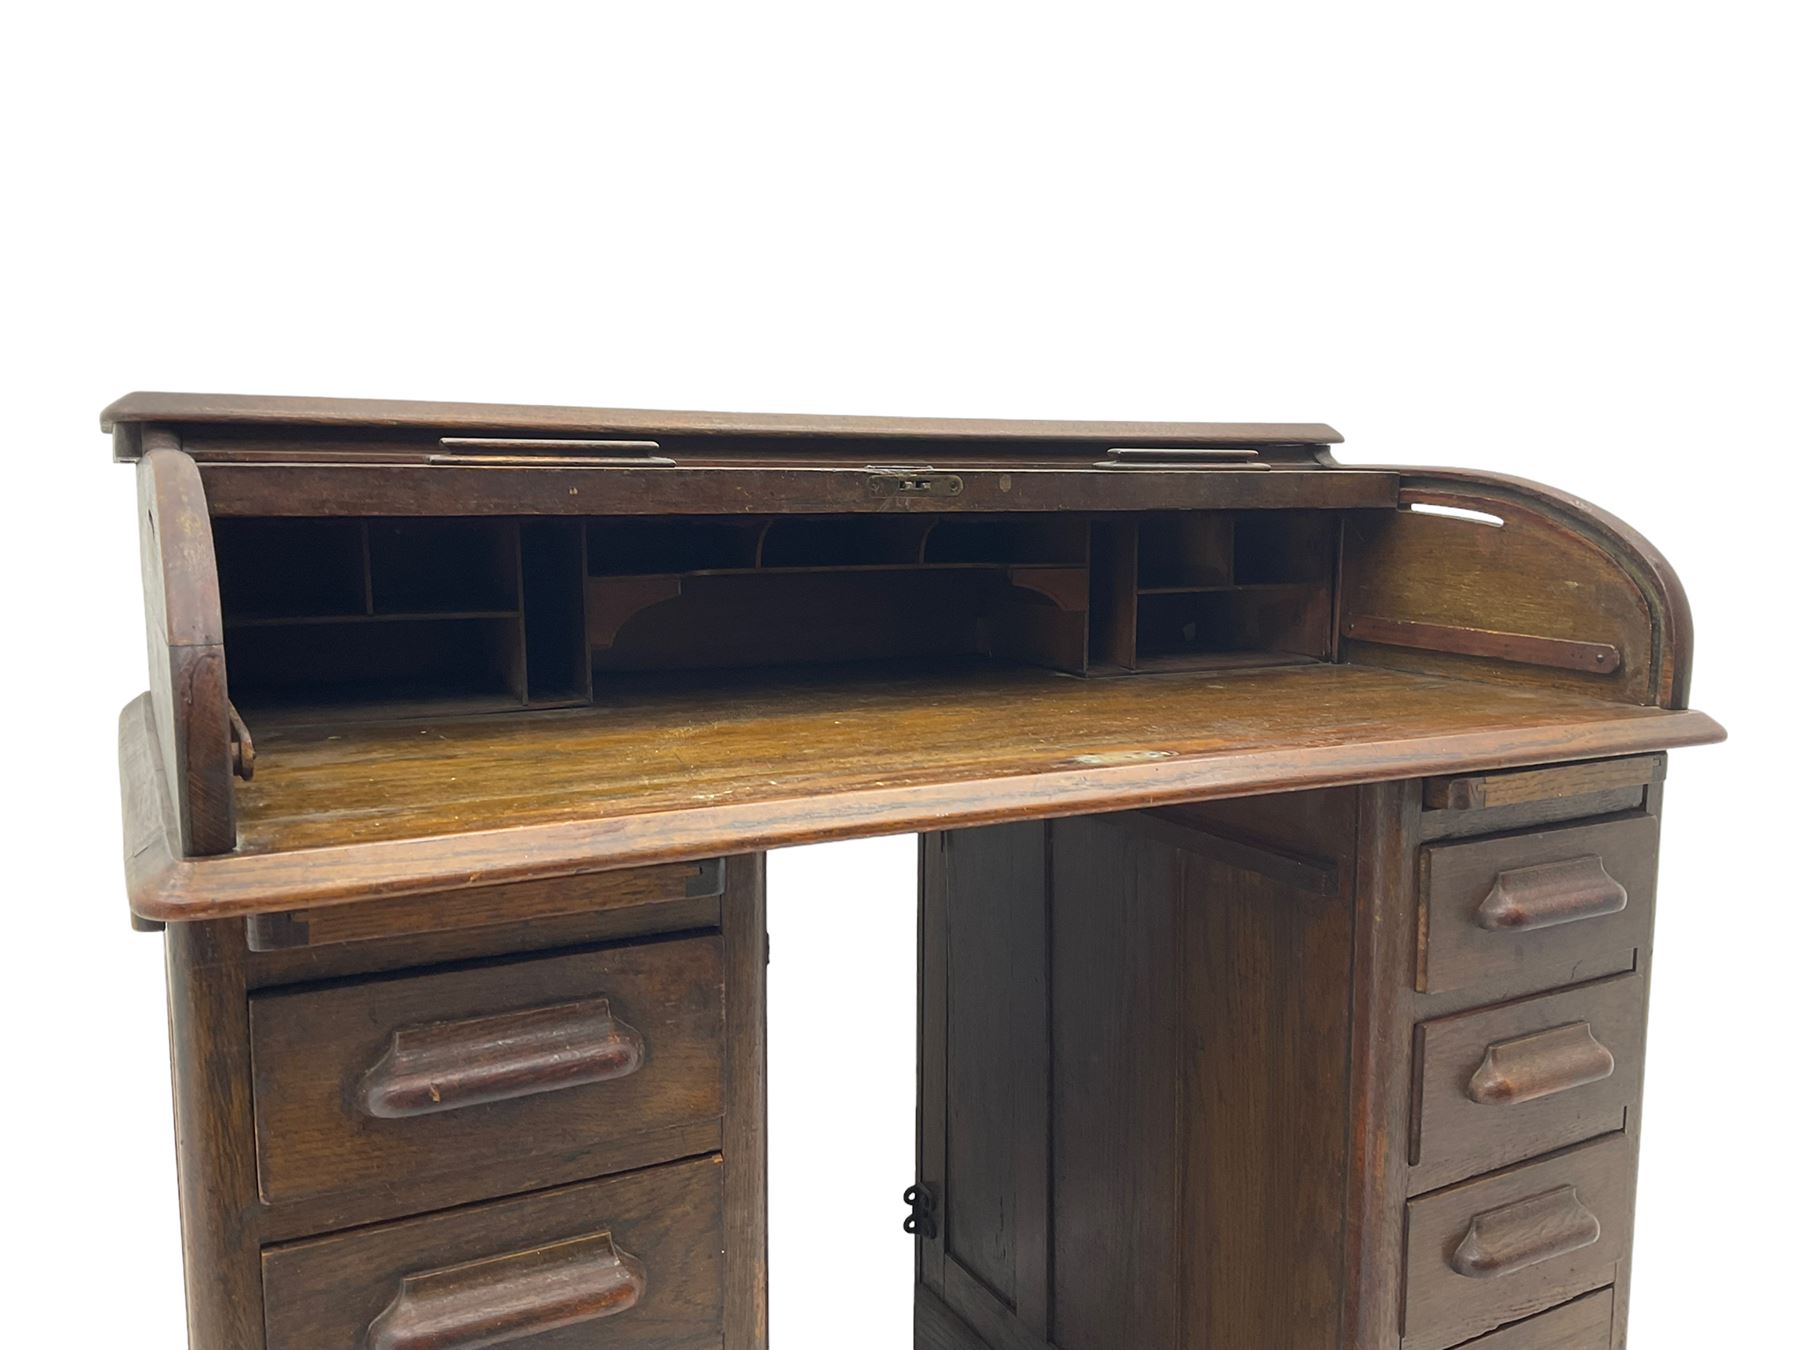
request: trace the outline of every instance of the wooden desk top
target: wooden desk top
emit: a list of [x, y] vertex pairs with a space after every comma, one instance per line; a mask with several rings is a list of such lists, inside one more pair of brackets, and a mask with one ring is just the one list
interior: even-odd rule
[[222, 424], [302, 427], [577, 434], [788, 437], [839, 437], [886, 439], [1103, 442], [1109, 445], [1172, 444], [1199, 446], [1340, 444], [1342, 437], [1332, 427], [1318, 423], [1201, 423], [1142, 421], [1075, 421], [702, 412], [470, 403], [155, 392], [131, 392], [112, 403], [100, 414], [103, 432], [122, 425], [160, 423], [188, 426]]
[[214, 857], [179, 859], [152, 817], [160, 807], [143, 701], [128, 708], [120, 731], [127, 781], [128, 877], [134, 911], [155, 920], [218, 917], [686, 859], [809, 842], [1666, 749], [1722, 739], [1724, 731], [1705, 714], [1607, 702], [1568, 694], [1340, 664], [1083, 680], [1032, 668], [966, 663], [952, 667], [737, 673], [609, 686], [592, 708], [389, 723], [330, 722], [261, 729], [255, 780], [238, 786], [239, 850]]

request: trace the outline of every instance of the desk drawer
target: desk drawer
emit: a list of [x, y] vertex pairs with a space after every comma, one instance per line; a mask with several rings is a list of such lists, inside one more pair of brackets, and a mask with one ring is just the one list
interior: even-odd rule
[[1439, 993], [1495, 981], [1514, 981], [1537, 976], [1559, 985], [1582, 977], [1584, 964], [1632, 950], [1645, 942], [1650, 931], [1659, 828], [1654, 817], [1640, 815], [1577, 826], [1428, 846], [1421, 850], [1421, 919], [1417, 979], [1419, 992]]
[[1633, 1186], [1630, 1146], [1622, 1134], [1408, 1202], [1404, 1350], [1441, 1350], [1613, 1282], [1616, 1265], [1626, 1252]]
[[469, 1181], [457, 1199], [478, 1199], [525, 1187], [508, 1182], [508, 1170], [524, 1155], [577, 1155], [595, 1175], [717, 1149], [723, 1097], [723, 971], [720, 939], [707, 936], [255, 995], [251, 1001], [254, 1109], [261, 1194], [268, 1204], [394, 1188], [415, 1177], [446, 1173]]
[[1608, 1288], [1584, 1296], [1564, 1306], [1492, 1333], [1468, 1344], [1463, 1350], [1610, 1350], [1614, 1291]]
[[1636, 1101], [1641, 1077], [1645, 1014], [1645, 981], [1636, 974], [1593, 982], [1570, 990], [1429, 1021], [1419, 1027], [1414, 1162], [1409, 1188], [1414, 1194], [1624, 1128], [1627, 1108]]
[[720, 1160], [716, 1157], [265, 1250], [262, 1259], [267, 1350], [458, 1350], [501, 1345], [532, 1350], [714, 1350], [722, 1345], [724, 1238]]

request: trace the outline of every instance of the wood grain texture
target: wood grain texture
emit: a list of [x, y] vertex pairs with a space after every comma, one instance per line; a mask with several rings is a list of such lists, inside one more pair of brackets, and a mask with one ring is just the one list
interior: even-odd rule
[[243, 850], [219, 859], [182, 859], [148, 850], [135, 856], [127, 878], [135, 912], [156, 919], [238, 915], [692, 858], [783, 844], [1278, 791], [1708, 742], [1724, 734], [1710, 718], [1531, 690], [1343, 666], [1159, 676], [1149, 681], [1081, 681], [1016, 667], [957, 667], [940, 672], [737, 677], [724, 683], [663, 679], [629, 692], [621, 687], [589, 709], [419, 723], [266, 731], [256, 780], [239, 788]]
[[371, 427], [495, 433], [537, 432], [658, 438], [662, 435], [838, 437], [889, 439], [1066, 440], [1115, 444], [1257, 445], [1335, 443], [1342, 439], [1331, 427], [1318, 423], [1194, 423], [1127, 421], [1062, 421], [656, 411], [556, 406], [133, 391], [112, 402], [100, 415], [103, 432], [127, 423], [215, 423], [317, 427]]
[[1565, 982], [1577, 977], [1583, 962], [1634, 949], [1648, 939], [1656, 873], [1658, 821], [1641, 813], [1606, 821], [1464, 842], [1432, 844], [1421, 850], [1420, 962], [1416, 987], [1422, 994], [1449, 991], [1497, 979], [1549, 971]]
[[1466, 1350], [1610, 1350], [1615, 1290], [1608, 1288], [1581, 1297], [1557, 1309], [1509, 1326], [1470, 1343]]
[[1408, 1206], [1407, 1279], [1404, 1350], [1443, 1350], [1481, 1333], [1548, 1308], [1613, 1280], [1615, 1267], [1628, 1251], [1635, 1164], [1630, 1140], [1619, 1134], [1412, 1201]]
[[1416, 853], [1420, 817], [1418, 785], [1410, 782], [1372, 785], [1356, 792], [1354, 923], [1349, 996], [1348, 1106], [1346, 1128], [1344, 1293], [1338, 1343], [1346, 1350], [1390, 1350], [1402, 1323], [1404, 1208], [1407, 1187], [1413, 1012], [1408, 994], [1414, 968]]
[[1042, 462], [961, 467], [962, 490], [954, 499], [895, 497], [878, 491], [886, 475], [868, 468], [868, 450], [843, 465], [774, 466], [726, 463], [669, 468], [572, 466], [553, 462], [532, 468], [337, 462], [283, 463], [206, 462], [201, 472], [213, 513], [220, 517], [339, 516], [577, 516], [756, 515], [774, 512], [880, 514], [918, 513], [975, 512], [1128, 511], [1175, 507], [1200, 510], [1353, 509], [1393, 506], [1398, 490], [1392, 473], [1314, 472], [1298, 466], [1259, 474], [1242, 470], [1136, 470], [1126, 473], [1093, 468], [1048, 467]]
[[1039, 821], [945, 834], [945, 905], [949, 1042], [944, 1120], [945, 1162], [941, 1190], [945, 1259], [957, 1263], [984, 1284], [1023, 1325], [1040, 1339], [1047, 1335], [1049, 1275], [1049, 1051], [1046, 1006], [1048, 978], [1046, 880], [1047, 827]]
[[[383, 1189], [394, 1175], [462, 1174], [471, 1200], [496, 1195], [523, 1138], [540, 1152], [584, 1153], [594, 1173], [663, 1160], [661, 1133], [720, 1119], [723, 1113], [723, 970], [718, 939], [693, 938], [374, 981], [256, 994], [251, 1004], [260, 1189], [270, 1204]], [[572, 1002], [591, 1009], [597, 999], [606, 1001], [605, 1023], [630, 1026], [638, 1048], [632, 1073], [609, 1077], [584, 1070], [570, 1055], [527, 1053], [568, 1016]]]
[[1591, 761], [1579, 764], [1450, 776], [1428, 779], [1424, 787], [1424, 805], [1427, 810], [1473, 811], [1520, 805], [1552, 799], [1583, 796], [1662, 781], [1666, 771], [1666, 756], [1650, 755]]
[[[1642, 1080], [1645, 1009], [1644, 981], [1631, 975], [1427, 1022], [1419, 1028], [1417, 1141], [1409, 1187], [1415, 1194], [1626, 1127], [1627, 1110], [1637, 1102]], [[1477, 1085], [1493, 1089], [1477, 1097]], [[1561, 1032], [1561, 1040], [1540, 1039]]]
[[245, 971], [240, 925], [223, 922], [176, 925], [165, 936], [173, 1098], [190, 1350], [263, 1350], [262, 1285], [257, 1253], [260, 1232]]
[[725, 1350], [767, 1350], [770, 1337], [768, 1230], [768, 1117], [766, 989], [769, 952], [766, 918], [766, 858], [757, 853], [725, 860], [726, 887], [721, 915], [725, 976], [725, 1114], [724, 1118], [725, 1274]]
[[138, 469], [138, 506], [153, 728], [159, 744], [166, 795], [179, 836], [175, 852], [190, 855], [219, 854], [235, 847], [231, 730], [219, 588], [208, 507], [197, 466], [166, 437], [158, 433]]
[[[1357, 515], [1346, 520], [1342, 606], [1345, 655], [1352, 661], [1441, 674], [1456, 674], [1531, 687], [1568, 689], [1631, 703], [1656, 704], [1657, 629], [1648, 598], [1598, 542], [1518, 502], [1494, 504], [1506, 523], [1499, 527], [1405, 510]], [[1583, 670], [1556, 668], [1570, 652], [1580, 654]], [[1433, 644], [1432, 630], [1467, 630], [1466, 642], [1440, 631]], [[1367, 637], [1352, 625], [1359, 619], [1371, 630]], [[1593, 651], [1603, 651], [1609, 659], [1595, 662]]]
[[[535, 1350], [579, 1350], [601, 1344], [621, 1350], [722, 1350], [724, 1285], [722, 1167], [716, 1156], [539, 1194], [271, 1248], [262, 1255], [269, 1350], [315, 1350], [319, 1347], [385, 1344], [368, 1339], [409, 1285], [442, 1288], [477, 1265], [513, 1257], [526, 1260], [605, 1231], [614, 1249], [628, 1254], [642, 1269], [642, 1289], [632, 1306], [596, 1324], [590, 1320], [537, 1331], [525, 1341]], [[521, 1315], [517, 1291], [491, 1283], [459, 1292], [458, 1318], [490, 1326]], [[398, 1341], [405, 1346], [494, 1345], [498, 1340], [469, 1340]], [[545, 1297], [541, 1288], [526, 1295], [541, 1301]]]
[[616, 1245], [610, 1232], [603, 1231], [402, 1279], [400, 1292], [370, 1326], [366, 1338], [368, 1350], [480, 1350], [618, 1316], [639, 1306], [647, 1282], [642, 1262]]
[[639, 907], [648, 904], [720, 894], [722, 870], [717, 859], [591, 875], [401, 898], [392, 901], [251, 916], [246, 925], [252, 951], [273, 951], [477, 928]]
[[[1595, 545], [1607, 554], [1642, 594], [1651, 625], [1651, 701], [1670, 709], [1687, 708], [1693, 656], [1694, 634], [1691, 606], [1680, 579], [1664, 555], [1629, 524], [1594, 504], [1554, 487], [1518, 477], [1477, 470], [1435, 468], [1400, 468], [1402, 503], [1435, 502], [1506, 516], [1506, 508], [1514, 505]], [[1334, 463], [1328, 451], [1320, 451], [1321, 463]]]

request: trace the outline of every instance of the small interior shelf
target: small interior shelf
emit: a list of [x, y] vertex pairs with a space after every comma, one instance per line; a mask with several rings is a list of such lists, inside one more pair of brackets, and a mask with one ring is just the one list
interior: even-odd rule
[[493, 518], [313, 519], [229, 518], [215, 524], [230, 685], [235, 703], [259, 714], [299, 715], [326, 712], [378, 717], [456, 709], [491, 710], [584, 700], [590, 689], [581, 624], [581, 527], [571, 522], [523, 522]]
[[1321, 511], [1168, 511], [1086, 515], [885, 510], [860, 514], [729, 517], [222, 519], [216, 529], [232, 696], [242, 709], [281, 714], [428, 716], [445, 708], [498, 710], [586, 704], [604, 684], [640, 674], [929, 659], [990, 659], [1084, 676], [1330, 661], [1338, 513]]

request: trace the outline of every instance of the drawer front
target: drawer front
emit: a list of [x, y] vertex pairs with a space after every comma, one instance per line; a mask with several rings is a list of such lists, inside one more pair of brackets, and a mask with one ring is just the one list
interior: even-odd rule
[[1613, 1282], [1616, 1266], [1626, 1253], [1633, 1190], [1631, 1148], [1621, 1134], [1555, 1156], [1410, 1201], [1407, 1210], [1404, 1350], [1442, 1350]]
[[1419, 992], [1436, 993], [1537, 975], [1562, 984], [1582, 977], [1583, 965], [1643, 945], [1651, 927], [1659, 827], [1654, 816], [1637, 817], [1421, 848], [1421, 920], [1417, 980]]
[[500, 1345], [538, 1350], [698, 1350], [722, 1346], [724, 1238], [720, 1160], [716, 1157], [269, 1249], [262, 1254], [267, 1350], [463, 1350]]
[[717, 1149], [723, 1097], [723, 981], [721, 941], [709, 936], [257, 995], [251, 1001], [254, 1100], [260, 1189], [268, 1204], [393, 1188], [395, 1181], [439, 1172], [468, 1177], [470, 1200], [524, 1188], [504, 1181], [522, 1154], [579, 1154], [596, 1175]]
[[1582, 1297], [1562, 1307], [1493, 1333], [1470, 1343], [1464, 1350], [1610, 1350], [1615, 1290], [1608, 1288]]
[[1426, 1022], [1419, 1027], [1414, 1161], [1409, 1190], [1418, 1193], [1624, 1128], [1627, 1109], [1637, 1098], [1641, 1082], [1646, 992], [1644, 979], [1636, 974], [1593, 982], [1570, 990]]

